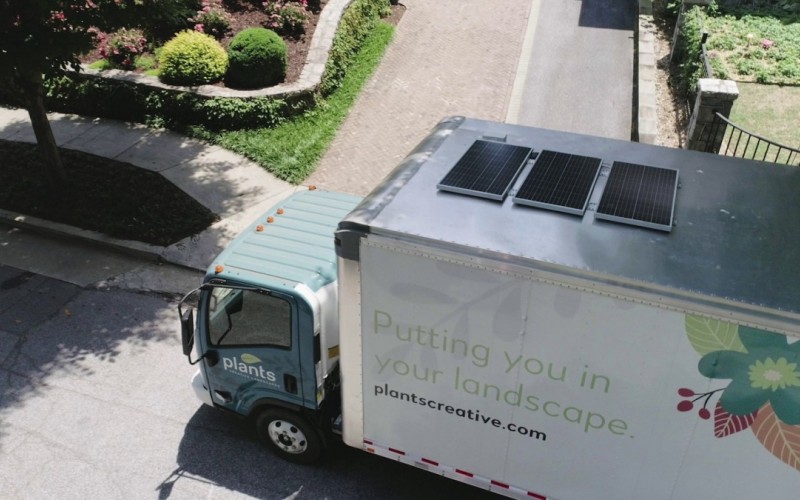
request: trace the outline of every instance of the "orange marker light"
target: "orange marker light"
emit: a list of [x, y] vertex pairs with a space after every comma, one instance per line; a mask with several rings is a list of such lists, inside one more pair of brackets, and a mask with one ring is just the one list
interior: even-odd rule
[[277, 210], [277, 214], [279, 215], [283, 215], [284, 213], [284, 209], [282, 208], [278, 208]]
[[264, 227], [263, 225], [259, 225], [255, 227], [257, 232], [261, 232], [264, 231]]
[[313, 191], [317, 189], [318, 188], [314, 185], [311, 185], [307, 188], [311, 191]]
[[267, 223], [273, 223], [274, 221], [274, 217], [271, 216], [267, 218]]
[[215, 273], [217, 274], [221, 273], [224, 269], [225, 268], [221, 265], [217, 265], [216, 267], [215, 265]]

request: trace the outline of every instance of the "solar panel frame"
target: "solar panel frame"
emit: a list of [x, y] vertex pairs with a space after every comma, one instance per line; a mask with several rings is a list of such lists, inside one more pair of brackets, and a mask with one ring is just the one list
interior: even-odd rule
[[544, 150], [539, 153], [531, 170], [513, 198], [515, 204], [547, 209], [582, 216], [585, 212], [589, 198], [597, 180], [602, 164], [603, 159], [548, 150]]
[[479, 139], [475, 141], [437, 185], [438, 190], [446, 191], [499, 201], [504, 200], [511, 186], [528, 161], [532, 148], [528, 147], [487, 140]]
[[597, 208], [595, 218], [669, 232], [671, 232], [673, 226], [674, 210], [678, 184], [679, 172], [675, 169], [651, 166], [627, 162], [615, 161], [612, 165], [603, 193]]

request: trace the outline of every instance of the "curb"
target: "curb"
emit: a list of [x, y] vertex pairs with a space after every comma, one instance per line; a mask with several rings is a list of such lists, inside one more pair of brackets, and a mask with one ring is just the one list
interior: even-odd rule
[[639, 0], [638, 33], [636, 40], [637, 67], [635, 69], [638, 76], [636, 123], [636, 129], [638, 133], [638, 142], [648, 144], [657, 144], [658, 128], [656, 79], [657, 75], [654, 31], [655, 27], [652, 11], [652, 0]]
[[[153, 245], [137, 241], [117, 239], [98, 232], [82, 229], [66, 224], [49, 221], [32, 216], [20, 214], [0, 208], [0, 223], [4, 223], [10, 226], [43, 234], [57, 236], [99, 245], [111, 248], [133, 256], [143, 257], [155, 260], [163, 260], [161, 256], [167, 247]], [[174, 262], [170, 264], [182, 265], [182, 264]]]

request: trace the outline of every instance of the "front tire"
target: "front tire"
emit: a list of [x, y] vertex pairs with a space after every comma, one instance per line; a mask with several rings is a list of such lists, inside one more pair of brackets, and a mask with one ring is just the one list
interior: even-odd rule
[[318, 461], [322, 454], [323, 448], [322, 440], [314, 428], [302, 416], [287, 410], [275, 408], [263, 411], [258, 417], [256, 423], [257, 431], [259, 436], [271, 450], [285, 460], [301, 464], [310, 464]]

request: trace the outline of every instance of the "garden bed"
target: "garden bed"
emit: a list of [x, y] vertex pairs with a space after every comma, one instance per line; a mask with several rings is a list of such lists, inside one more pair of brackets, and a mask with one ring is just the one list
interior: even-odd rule
[[796, 85], [800, 84], [800, 14], [788, 12], [780, 9], [750, 9], [738, 8], [720, 8], [718, 13], [707, 16], [704, 20], [704, 28], [709, 34], [707, 47], [716, 78], [736, 80], [742, 82], [751, 82]]
[[[282, 36], [287, 48], [287, 59], [286, 76], [283, 83], [292, 83], [297, 81], [304, 67], [314, 33], [322, 10], [329, 0], [319, 0], [319, 7], [306, 9], [308, 18], [303, 24], [302, 33]], [[254, 3], [247, 0], [225, 0], [223, 4], [230, 17], [230, 29], [218, 39], [221, 45], [227, 50], [234, 36], [241, 31], [248, 28], [268, 26], [270, 18], [266, 11]], [[153, 42], [149, 41], [147, 50], [139, 58], [140, 62], [129, 70], [135, 73], [155, 75], [157, 71], [156, 58], [153, 51], [168, 40]], [[105, 63], [100, 46], [81, 56], [81, 62], [97, 69], [121, 69]], [[225, 87], [224, 80], [211, 84], [220, 87]], [[190, 24], [185, 28], [190, 30]]]

